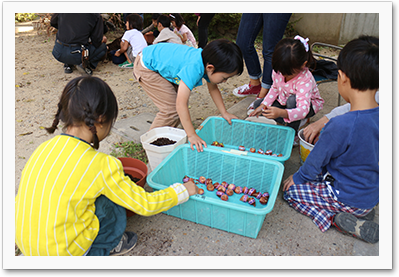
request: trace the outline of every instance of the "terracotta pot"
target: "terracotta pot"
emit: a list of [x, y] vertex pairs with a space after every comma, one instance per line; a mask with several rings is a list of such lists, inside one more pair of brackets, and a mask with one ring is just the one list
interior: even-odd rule
[[[147, 165], [143, 162], [137, 159], [125, 157], [121, 157], [117, 158], [122, 162], [124, 172], [135, 178], [139, 178], [140, 180], [135, 183], [139, 186], [144, 188], [148, 171]], [[127, 214], [128, 218], [129, 217], [135, 214], [135, 213], [129, 210], [126, 210]]]

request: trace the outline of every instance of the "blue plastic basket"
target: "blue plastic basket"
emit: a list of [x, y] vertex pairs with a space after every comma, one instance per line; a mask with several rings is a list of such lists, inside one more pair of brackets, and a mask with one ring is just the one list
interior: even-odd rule
[[261, 228], [267, 213], [271, 212], [274, 206], [283, 174], [284, 166], [279, 162], [222, 152], [218, 149], [205, 148], [203, 152], [193, 151], [187, 143], [179, 146], [152, 171], [147, 178], [147, 184], [155, 190], [162, 190], [176, 182], [182, 182], [182, 178], [186, 175], [195, 179], [203, 176], [219, 183], [225, 181], [239, 186], [253, 188], [263, 193], [267, 191], [270, 195], [267, 205], [262, 205], [256, 199], [256, 208], [239, 200], [243, 194], [235, 194], [229, 197], [228, 201], [223, 201], [216, 195], [216, 191], [209, 192], [204, 184], [197, 185], [205, 190], [205, 194], [191, 196], [187, 202], [172, 208], [164, 213], [200, 224], [249, 237], [256, 238]]
[[[209, 117], [197, 128], [196, 133], [212, 148], [217, 146], [210, 146], [215, 141], [224, 144], [224, 148], [230, 150], [238, 150], [238, 146], [243, 145], [246, 149], [246, 155], [254, 157], [271, 159], [283, 163], [290, 158], [295, 134], [294, 128], [276, 125], [257, 123], [244, 120], [234, 119], [233, 118], [231, 126], [224, 118], [212, 116], [214, 117]], [[265, 151], [270, 150], [276, 154], [282, 154], [282, 157], [275, 157], [267, 155], [249, 152], [249, 148], [261, 149]]]

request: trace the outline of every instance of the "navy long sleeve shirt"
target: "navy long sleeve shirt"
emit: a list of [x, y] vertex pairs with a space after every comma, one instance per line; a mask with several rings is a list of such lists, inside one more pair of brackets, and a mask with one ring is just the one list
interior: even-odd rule
[[310, 181], [314, 181], [316, 176], [321, 173], [325, 174], [327, 171], [334, 177], [333, 190], [338, 200], [343, 203], [352, 207], [364, 209], [369, 209], [375, 206], [379, 201], [379, 107], [373, 109], [358, 111], [354, 111], [332, 118], [326, 125], [318, 141], [303, 165], [293, 176], [293, 180], [295, 184], [301, 184]]

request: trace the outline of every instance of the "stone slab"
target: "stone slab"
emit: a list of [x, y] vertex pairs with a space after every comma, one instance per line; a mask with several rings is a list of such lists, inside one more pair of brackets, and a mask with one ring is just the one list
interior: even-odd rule
[[147, 132], [149, 130], [152, 123], [156, 115], [149, 113], [142, 113], [138, 115], [130, 118], [118, 120], [113, 127], [111, 131], [128, 140], [136, 143], [140, 143], [140, 136]]

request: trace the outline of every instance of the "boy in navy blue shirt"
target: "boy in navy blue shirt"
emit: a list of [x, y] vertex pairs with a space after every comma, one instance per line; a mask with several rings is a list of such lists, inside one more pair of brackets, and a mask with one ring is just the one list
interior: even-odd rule
[[364, 36], [349, 42], [342, 50], [337, 60], [338, 72], [338, 89], [341, 96], [352, 105], [350, 112], [331, 119], [326, 125], [318, 141], [303, 165], [297, 172], [286, 179], [283, 184], [284, 198], [294, 209], [312, 218], [314, 222], [323, 233], [333, 225], [341, 232], [352, 235], [362, 240], [372, 243], [379, 242], [379, 225], [372, 221], [375, 213], [373, 209], [379, 201], [379, 108], [374, 96], [379, 87], [379, 38]]

